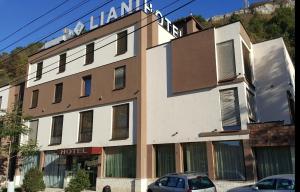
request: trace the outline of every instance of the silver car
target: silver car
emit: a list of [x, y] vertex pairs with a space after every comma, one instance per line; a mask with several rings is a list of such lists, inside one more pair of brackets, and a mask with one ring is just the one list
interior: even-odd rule
[[240, 187], [234, 188], [227, 191], [228, 192], [294, 192], [295, 190], [295, 175], [293, 174], [286, 174], [282, 175], [276, 175], [267, 177], [258, 181], [255, 185], [251, 185]]
[[156, 181], [148, 186], [148, 188], [147, 192], [216, 192], [216, 188], [214, 184], [207, 176], [208, 175], [193, 173], [178, 173], [174, 174], [169, 174], [164, 176], [160, 178]]

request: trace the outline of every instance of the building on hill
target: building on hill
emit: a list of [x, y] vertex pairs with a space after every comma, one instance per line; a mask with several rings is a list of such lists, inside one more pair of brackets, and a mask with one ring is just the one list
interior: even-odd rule
[[[28, 80], [26, 83], [23, 108], [24, 114], [34, 117], [28, 124], [35, 132], [28, 137], [36, 140], [40, 146], [40, 154], [23, 161], [14, 179], [20, 184], [25, 173], [31, 166], [38, 166], [44, 172], [44, 180], [48, 188], [61, 188], [66, 187], [70, 178], [80, 167], [88, 172], [93, 190], [101, 191], [103, 186], [110, 185], [113, 191], [146, 191], [148, 184], [167, 173], [189, 171], [205, 172], [216, 184], [219, 191], [247, 183], [252, 183], [257, 179], [271, 174], [294, 173], [294, 127], [293, 123], [294, 83], [294, 69], [282, 39], [253, 44], [240, 22], [233, 23], [215, 28], [201, 29], [193, 17], [188, 18], [179, 28], [184, 36], [176, 38], [155, 21], [156, 16], [137, 11], [98, 28], [39, 52], [29, 57], [28, 72]], [[27, 137], [22, 137], [22, 142], [26, 142]], [[141, 30], [135, 30], [145, 25]]]

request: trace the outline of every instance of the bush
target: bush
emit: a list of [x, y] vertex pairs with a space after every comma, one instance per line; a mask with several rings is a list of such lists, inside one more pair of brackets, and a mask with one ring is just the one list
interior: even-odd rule
[[33, 192], [44, 191], [45, 187], [45, 184], [43, 180], [43, 174], [39, 169], [34, 167], [28, 170], [24, 177], [23, 182], [22, 188], [27, 192]]
[[77, 173], [74, 178], [71, 179], [69, 185], [65, 189], [66, 192], [80, 192], [86, 189], [90, 186], [89, 176], [85, 171], [80, 169], [80, 170], [77, 171]]

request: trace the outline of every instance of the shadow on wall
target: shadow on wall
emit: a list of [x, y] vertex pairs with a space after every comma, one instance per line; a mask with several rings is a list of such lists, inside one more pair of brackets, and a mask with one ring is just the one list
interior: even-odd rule
[[255, 65], [255, 73], [254, 73], [256, 81], [255, 83], [256, 89], [256, 100], [258, 115], [262, 122], [283, 120], [285, 121], [289, 121], [289, 108], [287, 100], [287, 95], [286, 91], [292, 88], [289, 84], [289, 78], [286, 67], [283, 48], [277, 48], [276, 46], [272, 46], [267, 54], [260, 58], [260, 60], [255, 60], [255, 63], [259, 63], [259, 65]]

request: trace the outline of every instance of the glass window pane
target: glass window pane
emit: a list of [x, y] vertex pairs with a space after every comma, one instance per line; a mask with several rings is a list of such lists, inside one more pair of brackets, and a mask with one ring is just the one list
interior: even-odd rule
[[264, 180], [258, 183], [257, 186], [259, 190], [271, 190], [275, 189], [275, 180], [273, 179], [267, 179], [265, 180]]
[[89, 64], [93, 63], [94, 59], [94, 42], [89, 44], [86, 46], [86, 59], [85, 63], [86, 65]]
[[294, 185], [293, 181], [286, 179], [277, 179], [277, 184], [276, 189], [279, 190], [294, 190]]
[[117, 34], [117, 55], [124, 54], [127, 50], [127, 30], [122, 32], [121, 32]]
[[243, 147], [240, 141], [225, 141], [221, 142], [214, 142], [215, 157], [216, 167], [216, 175], [217, 179], [232, 180], [245, 180], [245, 165], [244, 160]]
[[93, 120], [93, 111], [87, 111], [85, 112], [81, 112], [80, 115], [80, 121], [79, 138], [79, 142], [88, 142], [92, 140], [92, 136]]
[[105, 148], [106, 159], [105, 168], [105, 173], [106, 177], [110, 177], [135, 178], [136, 176], [136, 146], [123, 146], [121, 147], [113, 147]]
[[36, 79], [37, 80], [41, 79], [42, 76], [43, 62], [41, 62], [37, 64]]
[[183, 145], [184, 163], [184, 170], [187, 171], [194, 171], [201, 172], [207, 174], [208, 174], [207, 160], [207, 156], [206, 143], [188, 143]]
[[255, 104], [255, 100], [253, 92], [252, 94], [248, 89], [247, 91], [247, 101], [248, 115], [250, 120], [252, 121], [256, 121], [256, 117]]
[[36, 142], [37, 138], [38, 126], [38, 120], [33, 120], [29, 122], [29, 126], [30, 130], [28, 136], [28, 140], [32, 140], [32, 141]]
[[120, 89], [125, 87], [125, 66], [117, 68], [115, 70], [115, 89]]
[[114, 106], [113, 109], [113, 126], [112, 135], [112, 139], [125, 139], [129, 137], [129, 104], [125, 104], [123, 105]]
[[82, 84], [83, 88], [82, 86], [82, 96], [90, 96], [91, 92], [91, 76], [86, 76], [82, 78], [82, 82], [83, 80]]
[[63, 116], [55, 116], [57, 117], [53, 117], [52, 122], [52, 127], [51, 140], [51, 144], [60, 144], [61, 142], [62, 135], [63, 121]]
[[59, 69], [59, 73], [64, 72], [65, 71], [66, 59], [66, 53], [65, 53], [61, 55], [60, 56]]
[[237, 88], [233, 88], [235, 89], [231, 89], [221, 90], [220, 93], [221, 110], [222, 120], [223, 129], [226, 130], [239, 130], [241, 129], [240, 124], [241, 126], [240, 117], [239, 104]]
[[220, 81], [230, 79], [235, 77], [236, 75], [235, 61], [234, 50], [234, 41], [232, 40], [226, 42], [217, 44], [218, 65], [218, 73], [219, 79]]
[[31, 108], [33, 108], [37, 107], [38, 102], [38, 98], [39, 90], [34, 90], [32, 93], [32, 99]]
[[245, 73], [245, 77], [248, 81], [249, 82], [252, 84], [253, 82], [253, 73], [251, 63], [250, 57], [250, 53], [248, 49], [245, 45], [246, 44], [242, 43], [243, 55], [244, 67]]
[[163, 145], [156, 145], [156, 176], [159, 177], [169, 173], [173, 173], [176, 172], [175, 167], [175, 148], [174, 144], [167, 144]]
[[57, 84], [55, 86], [55, 97], [54, 102], [56, 103], [61, 102], [62, 98], [63, 84], [61, 83]]

